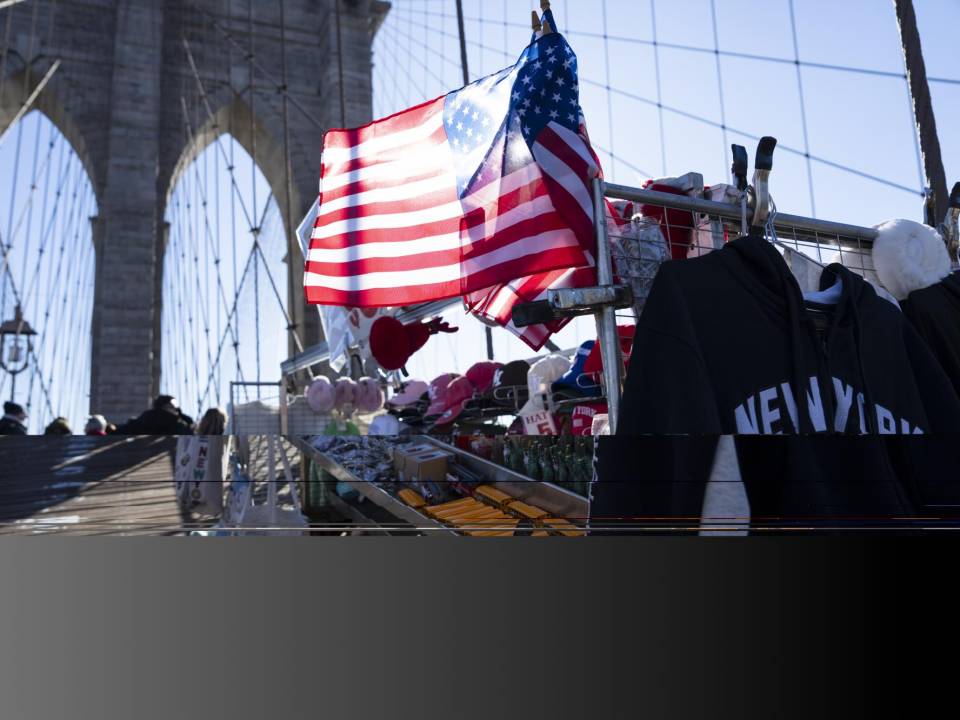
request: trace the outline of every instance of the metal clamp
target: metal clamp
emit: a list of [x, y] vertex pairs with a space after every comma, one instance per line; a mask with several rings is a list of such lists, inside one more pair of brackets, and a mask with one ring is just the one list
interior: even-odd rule
[[731, 145], [733, 160], [731, 172], [736, 184], [737, 189], [742, 192], [747, 190], [748, 185], [747, 181], [748, 163], [748, 157], [746, 148], [741, 145], [734, 144]]
[[518, 327], [524, 327], [535, 324], [541, 324], [564, 318], [594, 313], [606, 307], [621, 309], [631, 307], [633, 302], [633, 292], [628, 285], [611, 285], [549, 290], [545, 300], [519, 304], [512, 309], [512, 322]]
[[761, 228], [765, 226], [769, 213], [770, 205], [769, 178], [773, 163], [773, 155], [777, 142], [776, 138], [764, 135], [759, 142], [755, 157], [753, 182], [747, 191], [749, 195], [749, 203], [753, 210], [752, 218], [749, 225], [754, 228]]
[[951, 192], [948, 204], [948, 209], [944, 219], [939, 228], [938, 228], [946, 244], [951, 263], [955, 268], [960, 262], [958, 255], [960, 248], [960, 182], [956, 182]]

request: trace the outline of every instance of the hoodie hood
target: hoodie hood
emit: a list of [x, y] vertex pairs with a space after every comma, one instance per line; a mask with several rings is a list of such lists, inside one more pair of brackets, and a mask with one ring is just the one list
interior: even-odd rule
[[[727, 267], [763, 302], [787, 319], [791, 354], [790, 378], [794, 388], [805, 388], [811, 375], [818, 378], [818, 386], [830, 388], [833, 382], [832, 361], [837, 335], [842, 332], [851, 332], [855, 350], [857, 379], [864, 397], [864, 416], [867, 432], [876, 433], [875, 410], [865, 368], [862, 346], [861, 307], [876, 298], [876, 293], [866, 280], [839, 263], [832, 263], [824, 268], [819, 279], [819, 291], [825, 291], [840, 282], [840, 298], [834, 306], [806, 301], [799, 284], [780, 253], [770, 242], [759, 236], [749, 235], [736, 239], [726, 246], [732, 251], [724, 257]], [[808, 403], [797, 402], [798, 432], [811, 432], [817, 429], [810, 415]], [[811, 342], [821, 348], [822, 362], [810, 363], [803, 348]], [[825, 417], [834, 417], [836, 410], [835, 398], [828, 392], [823, 394]]]
[[[652, 305], [646, 307], [637, 324], [637, 344], [631, 358], [620, 419], [625, 433], [736, 433], [755, 434], [832, 433], [925, 433], [960, 426], [960, 403], [941, 398], [944, 391], [955, 396], [943, 371], [928, 368], [936, 363], [894, 306], [880, 298], [865, 279], [839, 264], [828, 265], [817, 279], [820, 288], [834, 288], [837, 302], [805, 300], [800, 287], [777, 248], [763, 238], [746, 236], [702, 257], [664, 263], [651, 288]], [[632, 403], [642, 411], [629, 410]]]

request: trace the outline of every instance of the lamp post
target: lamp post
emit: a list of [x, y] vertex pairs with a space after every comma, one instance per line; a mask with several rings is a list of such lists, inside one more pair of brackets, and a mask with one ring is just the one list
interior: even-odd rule
[[32, 337], [37, 334], [23, 317], [21, 306], [17, 304], [13, 320], [5, 320], [0, 326], [0, 367], [11, 376], [11, 401], [15, 401], [15, 388], [16, 378], [19, 373], [26, 369], [32, 349]]

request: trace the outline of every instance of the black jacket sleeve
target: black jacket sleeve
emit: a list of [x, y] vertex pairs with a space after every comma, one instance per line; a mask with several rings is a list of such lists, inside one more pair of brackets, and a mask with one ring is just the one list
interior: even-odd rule
[[952, 383], [917, 332], [908, 322], [903, 322], [904, 343], [918, 388], [931, 433], [960, 433], [960, 399]]
[[696, 533], [720, 429], [718, 413], [702, 357], [696, 347], [695, 335], [679, 286], [673, 273], [674, 265], [669, 262], [662, 266], [653, 284], [636, 332], [616, 436], [599, 438], [597, 454], [597, 477], [591, 503], [591, 526], [599, 533], [623, 531], [639, 524], [647, 528], [651, 526], [687, 527]]
[[661, 269], [654, 281], [642, 315], [638, 323], [620, 411], [617, 433], [621, 435], [645, 434], [718, 434], [722, 431], [717, 407], [684, 298], [675, 276], [673, 263], [667, 262]]

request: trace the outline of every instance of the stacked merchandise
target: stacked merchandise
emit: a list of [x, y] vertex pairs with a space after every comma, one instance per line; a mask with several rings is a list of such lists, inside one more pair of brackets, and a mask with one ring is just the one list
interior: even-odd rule
[[479, 435], [461, 436], [454, 440], [457, 447], [533, 480], [551, 483], [584, 497], [588, 496], [593, 473], [594, 438], [590, 436], [529, 437], [508, 435], [489, 436]]
[[[312, 446], [359, 481], [374, 485], [425, 516], [465, 534], [480, 536], [531, 535], [536, 536], [559, 535], [569, 536], [582, 535], [583, 531], [567, 519], [554, 517], [546, 511], [498, 489], [481, 476], [458, 463], [456, 455], [434, 443], [393, 437], [313, 437]], [[336, 493], [346, 500], [356, 500], [357, 491], [348, 483], [341, 481], [336, 484]], [[335, 478], [328, 477], [326, 482], [335, 483]], [[580, 458], [587, 457], [581, 447]]]
[[[532, 362], [517, 360], [504, 365], [489, 361], [477, 362], [463, 374], [443, 373], [429, 382], [418, 379], [408, 379], [385, 405], [387, 413], [397, 418], [401, 434], [406, 431], [436, 435], [505, 434], [518, 435], [579, 436], [591, 434], [595, 417], [605, 417], [607, 409], [600, 381], [603, 365], [598, 342], [591, 340], [582, 344], [570, 359], [560, 354], [547, 355]], [[619, 326], [622, 354], [629, 359], [634, 329], [633, 325]]]
[[[863, 524], [896, 517], [915, 517], [931, 509], [931, 497], [956, 503], [954, 472], [945, 472], [941, 443], [879, 437], [960, 432], [960, 398], [943, 368], [950, 368], [951, 353], [942, 349], [936, 358], [911, 322], [933, 337], [950, 337], [950, 330], [927, 330], [908, 301], [906, 314], [884, 298], [862, 276], [835, 262], [821, 270], [817, 290], [805, 293], [776, 247], [759, 234], [740, 237], [703, 256], [662, 265], [639, 320], [619, 419], [618, 436], [599, 442], [599, 483], [593, 491], [593, 516], [704, 517], [719, 492], [737, 500], [723, 505], [729, 516], [744, 519], [753, 527]], [[954, 322], [949, 266], [942, 240], [931, 229], [898, 220], [895, 228], [882, 228], [873, 255], [880, 280], [898, 297], [923, 297], [886, 278], [881, 248], [891, 239], [898, 255], [893, 265], [927, 279], [939, 310], [922, 312], [923, 317], [941, 317], [941, 327]], [[720, 471], [713, 452], [720, 434], [735, 435], [736, 462]], [[928, 250], [912, 250], [906, 230], [918, 241], [928, 235]], [[943, 255], [940, 261], [929, 262], [923, 254]], [[750, 436], [787, 435], [778, 440]], [[960, 459], [954, 449], [949, 465]], [[945, 270], [930, 277], [930, 268]]]

